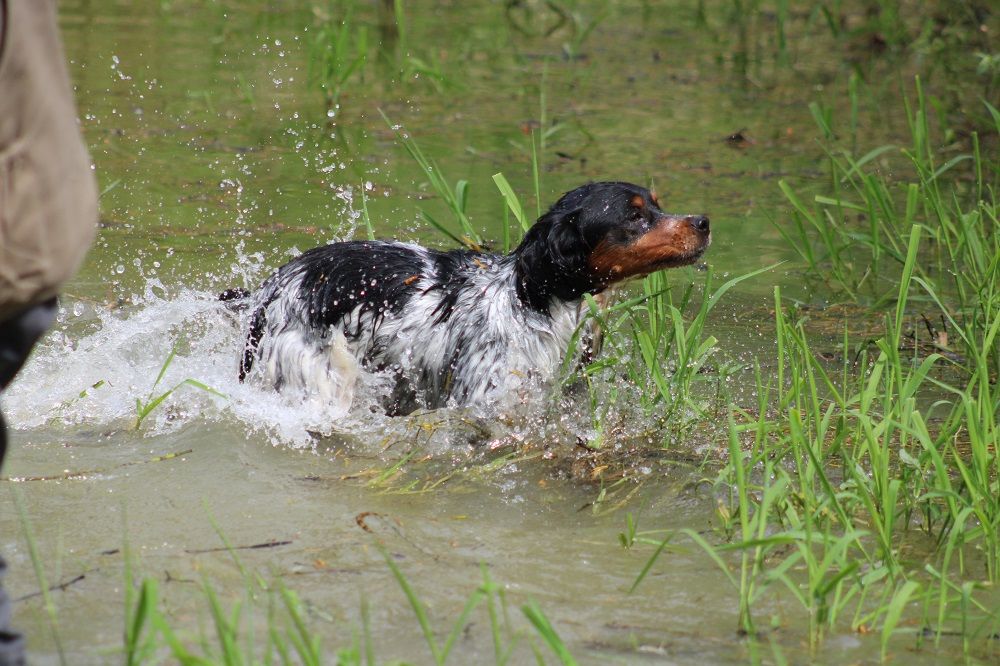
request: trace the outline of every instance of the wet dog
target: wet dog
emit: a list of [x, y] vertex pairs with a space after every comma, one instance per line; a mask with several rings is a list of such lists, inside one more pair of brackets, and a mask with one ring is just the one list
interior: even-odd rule
[[507, 256], [472, 250], [436, 251], [412, 244], [388, 241], [354, 241], [335, 243], [309, 250], [276, 270], [253, 295], [235, 289], [221, 295], [222, 300], [250, 298], [247, 337], [239, 368], [240, 382], [255, 374], [279, 390], [297, 388], [324, 401], [340, 415], [350, 408], [360, 367], [394, 372], [398, 385], [386, 407], [394, 414], [417, 406], [484, 405], [517, 400], [528, 381], [549, 379], [560, 366], [568, 344], [583, 317], [584, 294], [597, 294], [622, 281], [698, 261], [712, 240], [707, 216], [664, 214], [655, 195], [643, 187], [623, 182], [597, 182], [567, 192], [527, 232], [519, 246]]

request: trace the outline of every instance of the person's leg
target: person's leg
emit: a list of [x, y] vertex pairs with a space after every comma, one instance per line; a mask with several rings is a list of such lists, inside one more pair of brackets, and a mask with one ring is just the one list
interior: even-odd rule
[[[6, 563], [0, 556], [0, 666], [12, 666], [24, 664], [24, 641], [21, 635], [9, 630], [11, 609], [9, 599], [2, 586], [3, 575], [6, 570]], [[4, 50], [4, 42], [6, 7], [6, 0], [0, 0], [0, 58]], [[6, 429], [2, 414], [0, 412], [0, 468], [1, 470], [7, 442], [6, 435]]]
[[[42, 304], [31, 307], [8, 320], [0, 323], [0, 392], [7, 387], [27, 359], [35, 343], [53, 322], [56, 312], [56, 302], [54, 298]], [[25, 662], [24, 637], [10, 628], [11, 610], [10, 600], [2, 586], [2, 579], [6, 569], [5, 561], [0, 556], [0, 666], [23, 666]], [[7, 443], [5, 422], [0, 412], [0, 470], [2, 465]]]
[[[26, 663], [25, 656], [25, 648], [23, 636], [9, 629], [11, 608], [9, 598], [0, 585], [0, 666], [22, 666]], [[6, 570], [6, 564], [0, 557], [0, 583]], [[3, 427], [2, 417], [0, 417], [0, 431]]]
[[42, 303], [29, 307], [16, 315], [0, 323], [0, 393], [4, 390], [13, 379], [28, 357], [33, 346], [41, 336], [53, 323], [56, 315], [57, 303], [56, 298], [51, 298]]
[[[80, 132], [57, 22], [56, 0], [0, 0], [0, 219], [0, 392], [5, 388], [24, 363], [34, 343], [55, 318], [55, 295], [80, 265], [97, 229], [97, 184]], [[10, 599], [0, 591], [0, 666], [19, 666], [24, 663], [24, 639], [9, 630]], [[0, 418], [0, 464], [6, 447], [6, 433]], [[0, 575], [6, 570], [0, 561]]]
[[[41, 336], [52, 324], [56, 315], [56, 298], [51, 298], [45, 302], [31, 307], [5, 321], [0, 322], [0, 394], [8, 386], [27, 359], [34, 345]], [[3, 462], [6, 449], [6, 434], [3, 422], [0, 415], [0, 469]]]

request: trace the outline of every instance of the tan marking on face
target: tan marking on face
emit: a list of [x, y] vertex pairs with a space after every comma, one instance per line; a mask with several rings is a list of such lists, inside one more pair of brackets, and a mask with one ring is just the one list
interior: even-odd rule
[[630, 202], [633, 207], [640, 208], [644, 207], [645, 201], [642, 196], [637, 194], [638, 195], [634, 195]]
[[657, 193], [651, 190], [650, 194], [650, 198], [653, 203], [656, 207], [659, 207], [659, 198]]
[[421, 278], [421, 274], [416, 274], [406, 278], [403, 282], [404, 286], [410, 286]]
[[629, 245], [618, 245], [603, 241], [594, 249], [589, 262], [591, 268], [599, 278], [607, 280], [608, 284], [648, 274], [657, 270], [691, 264], [697, 260], [710, 242], [710, 237], [697, 232], [685, 216], [664, 216], [649, 230]]

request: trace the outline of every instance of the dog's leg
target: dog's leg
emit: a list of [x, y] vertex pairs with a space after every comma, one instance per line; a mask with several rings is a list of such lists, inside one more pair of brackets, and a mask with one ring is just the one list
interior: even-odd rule
[[328, 350], [327, 373], [327, 381], [321, 384], [321, 394], [323, 399], [345, 414], [349, 411], [354, 399], [354, 390], [359, 374], [359, 366], [355, 357], [351, 352], [344, 334], [340, 330], [334, 329], [331, 333], [331, 338]]
[[401, 371], [397, 371], [392, 392], [383, 400], [383, 406], [388, 416], [406, 416], [421, 407], [417, 392], [412, 382]]
[[280, 391], [299, 390], [331, 407], [335, 416], [343, 416], [349, 411], [353, 402], [355, 385], [359, 375], [359, 365], [342, 331], [333, 328], [323, 338], [299, 328], [291, 327], [277, 333], [264, 344], [261, 358], [266, 380]]

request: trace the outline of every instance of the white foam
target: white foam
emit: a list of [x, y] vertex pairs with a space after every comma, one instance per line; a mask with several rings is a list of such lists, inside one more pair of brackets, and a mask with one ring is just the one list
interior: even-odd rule
[[[226, 423], [278, 445], [312, 449], [324, 435], [375, 454], [393, 440], [418, 442], [430, 452], [443, 453], [528, 439], [536, 440], [595, 439], [585, 404], [552, 403], [550, 389], [543, 387], [523, 404], [496, 414], [447, 409], [405, 418], [387, 417], [381, 399], [393, 389], [391, 377], [361, 371], [349, 414], [334, 413], [328, 403], [295, 391], [278, 392], [264, 384], [238, 382], [238, 364], [244, 348], [247, 313], [235, 314], [217, 299], [216, 291], [166, 287], [156, 277], [148, 277], [142, 294], [133, 295], [130, 304], [119, 308], [66, 298], [55, 326], [39, 344], [29, 362], [3, 396], [3, 408], [9, 427], [22, 429], [79, 428], [107, 431], [136, 429], [137, 399], [145, 403], [176, 387], [138, 426], [139, 435], [168, 434], [201, 419]], [[257, 276], [236, 275], [234, 283], [256, 284]], [[625, 399], [615, 409], [638, 410], [638, 402]], [[211, 388], [211, 392], [184, 382], [188, 379]], [[642, 415], [633, 413], [636, 428], [642, 427]]]
[[[238, 382], [237, 373], [245, 337], [240, 316], [228, 311], [214, 293], [183, 289], [172, 295], [154, 278], [134, 304], [116, 311], [80, 301], [63, 302], [56, 326], [46, 335], [21, 373], [2, 398], [10, 427], [39, 428], [48, 424], [79, 425], [116, 429], [135, 428], [137, 413], [136, 399], [146, 402], [178, 387], [143, 420], [139, 432], [157, 434], [174, 430], [196, 418], [239, 421], [250, 431], [263, 434], [274, 443], [301, 447], [313, 445], [316, 433], [329, 434], [357, 419], [352, 416], [332, 418], [328, 406], [300, 394], [277, 394], [272, 388]], [[383, 378], [368, 377], [359, 385], [358, 418], [370, 417], [372, 410], [368, 408], [385, 388]], [[185, 381], [190, 379], [212, 389], [211, 393]]]

